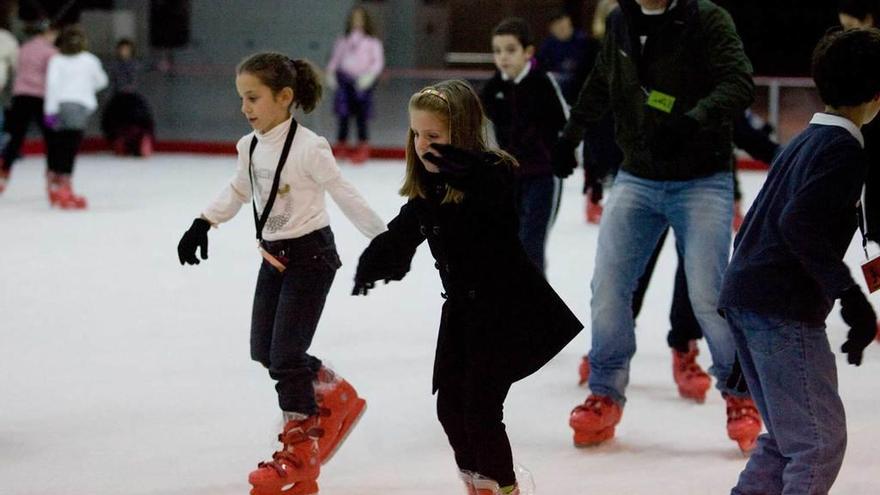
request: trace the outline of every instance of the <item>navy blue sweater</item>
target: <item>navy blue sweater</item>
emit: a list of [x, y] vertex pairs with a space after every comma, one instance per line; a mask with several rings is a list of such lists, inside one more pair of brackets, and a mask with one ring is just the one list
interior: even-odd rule
[[815, 324], [822, 324], [842, 291], [855, 283], [842, 259], [857, 228], [857, 207], [866, 173], [866, 158], [858, 140], [844, 128], [838, 126], [811, 124], [784, 148], [774, 161], [766, 181], [748, 214], [735, 240], [733, 257], [725, 274], [719, 301], [719, 309], [735, 308]]

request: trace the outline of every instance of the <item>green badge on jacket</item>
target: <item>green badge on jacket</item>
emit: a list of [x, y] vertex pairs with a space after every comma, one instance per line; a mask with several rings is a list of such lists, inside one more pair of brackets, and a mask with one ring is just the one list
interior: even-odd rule
[[671, 113], [676, 98], [672, 96], [652, 89], [648, 95], [647, 104], [648, 106], [665, 113]]

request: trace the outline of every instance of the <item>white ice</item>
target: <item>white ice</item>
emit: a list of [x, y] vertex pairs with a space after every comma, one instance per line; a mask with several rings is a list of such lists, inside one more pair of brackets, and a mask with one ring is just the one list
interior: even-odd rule
[[[258, 265], [251, 214], [247, 205], [233, 221], [210, 233], [210, 259], [195, 267], [180, 267], [175, 252], [179, 236], [232, 173], [233, 158], [164, 154], [145, 161], [93, 155], [80, 157], [74, 184], [91, 202], [85, 213], [50, 210], [45, 199], [42, 158], [28, 158], [16, 165], [8, 191], [0, 198], [0, 493], [20, 495], [135, 495], [246, 494], [248, 472], [271, 454], [280, 419], [273, 386], [264, 369], [249, 359], [248, 336], [252, 296]], [[665, 337], [675, 261], [671, 244], [666, 246], [637, 327], [639, 350], [633, 362], [628, 404], [615, 441], [592, 450], [573, 448], [568, 412], [586, 397], [586, 389], [576, 386], [576, 365], [588, 346], [588, 329], [541, 371], [514, 386], [506, 403], [506, 422], [516, 459], [533, 473], [538, 494], [728, 494], [746, 460], [726, 436], [724, 403], [716, 392], [702, 406], [680, 399], [673, 384]], [[343, 261], [311, 350], [347, 377], [370, 403], [365, 416], [334, 459], [321, 472], [322, 495], [445, 495], [462, 493], [449, 445], [436, 418], [429, 385], [442, 291], [426, 247], [421, 248], [405, 281], [377, 287], [367, 298], [349, 296], [356, 260], [367, 242], [332, 205], [332, 224]], [[860, 368], [852, 367], [838, 354], [841, 390], [848, 414], [849, 446], [834, 494], [880, 494], [880, 409], [880, 350], [873, 345]], [[580, 178], [567, 180], [562, 210], [549, 241], [549, 280], [587, 326], [590, 281], [598, 229], [584, 223]], [[344, 166], [344, 171], [386, 220], [392, 218], [403, 200], [396, 194], [404, 170], [399, 162], [373, 161], [362, 167]], [[829, 319], [829, 335], [835, 350], [844, 340], [845, 326], [835, 311]], [[747, 198], [754, 197], [765, 175], [747, 172], [741, 175]], [[846, 260], [857, 275], [860, 250], [854, 241]], [[704, 343], [700, 361], [708, 367], [708, 352]]]

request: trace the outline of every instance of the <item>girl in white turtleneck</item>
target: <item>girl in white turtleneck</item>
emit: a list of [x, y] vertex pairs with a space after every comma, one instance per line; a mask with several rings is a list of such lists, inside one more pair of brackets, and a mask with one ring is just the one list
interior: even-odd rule
[[[290, 484], [305, 483], [302, 493], [311, 493], [322, 461], [326, 460], [362, 411], [365, 403], [344, 380], [326, 380], [330, 375], [319, 359], [307, 353], [339, 262], [325, 204], [325, 190], [354, 225], [369, 239], [384, 231], [386, 226], [352, 185], [342, 177], [326, 140], [296, 122], [290, 111], [297, 106], [310, 113], [321, 97], [321, 86], [315, 70], [305, 60], [293, 60], [279, 53], [259, 53], [248, 58], [237, 67], [236, 88], [242, 100], [241, 110], [255, 131], [238, 141], [238, 168], [232, 179], [194, 222], [177, 246], [180, 263], [198, 264], [196, 249], [207, 259], [207, 231], [212, 227], [232, 219], [245, 203], [252, 202], [262, 261], [255, 293], [251, 329], [251, 357], [265, 366], [275, 384], [285, 423], [281, 438], [286, 446], [249, 476], [256, 493], [271, 493]], [[334, 386], [321, 388], [316, 398], [315, 384], [331, 382]]]

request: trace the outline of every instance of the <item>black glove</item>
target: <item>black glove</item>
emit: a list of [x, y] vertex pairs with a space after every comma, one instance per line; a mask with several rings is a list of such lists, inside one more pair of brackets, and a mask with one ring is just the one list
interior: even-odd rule
[[551, 152], [551, 163], [554, 175], [559, 178], [565, 178], [572, 174], [577, 165], [575, 154], [575, 150], [579, 144], [564, 138], [560, 138], [555, 144]]
[[438, 167], [440, 173], [454, 177], [461, 177], [467, 175], [469, 171], [475, 167], [479, 167], [488, 160], [485, 153], [471, 151], [458, 148], [448, 144], [440, 144], [434, 143], [429, 146], [440, 154], [426, 153], [423, 157]]
[[699, 124], [695, 119], [683, 114], [675, 114], [660, 122], [655, 130], [651, 147], [655, 158], [664, 159], [670, 158], [680, 151], [684, 146], [687, 140], [690, 139], [699, 128]]
[[196, 265], [200, 263], [199, 259], [196, 256], [196, 248], [200, 248], [200, 255], [203, 260], [208, 259], [208, 238], [207, 233], [211, 226], [210, 222], [201, 218], [196, 218], [189, 229], [183, 235], [178, 245], [178, 255], [181, 266], [186, 263]]
[[726, 386], [742, 394], [748, 393], [748, 389], [746, 381], [742, 371], [741, 364], [737, 354], [730, 374], [726, 382]]
[[850, 327], [845, 343], [841, 346], [841, 351], [847, 354], [848, 363], [858, 366], [862, 363], [863, 350], [874, 340], [877, 333], [877, 320], [874, 311], [859, 287], [854, 285], [842, 293], [840, 297], [841, 305], [841, 315], [843, 319]]
[[352, 291], [352, 295], [367, 295], [369, 290], [373, 289], [375, 286], [375, 282], [368, 282], [360, 281], [356, 280]]

